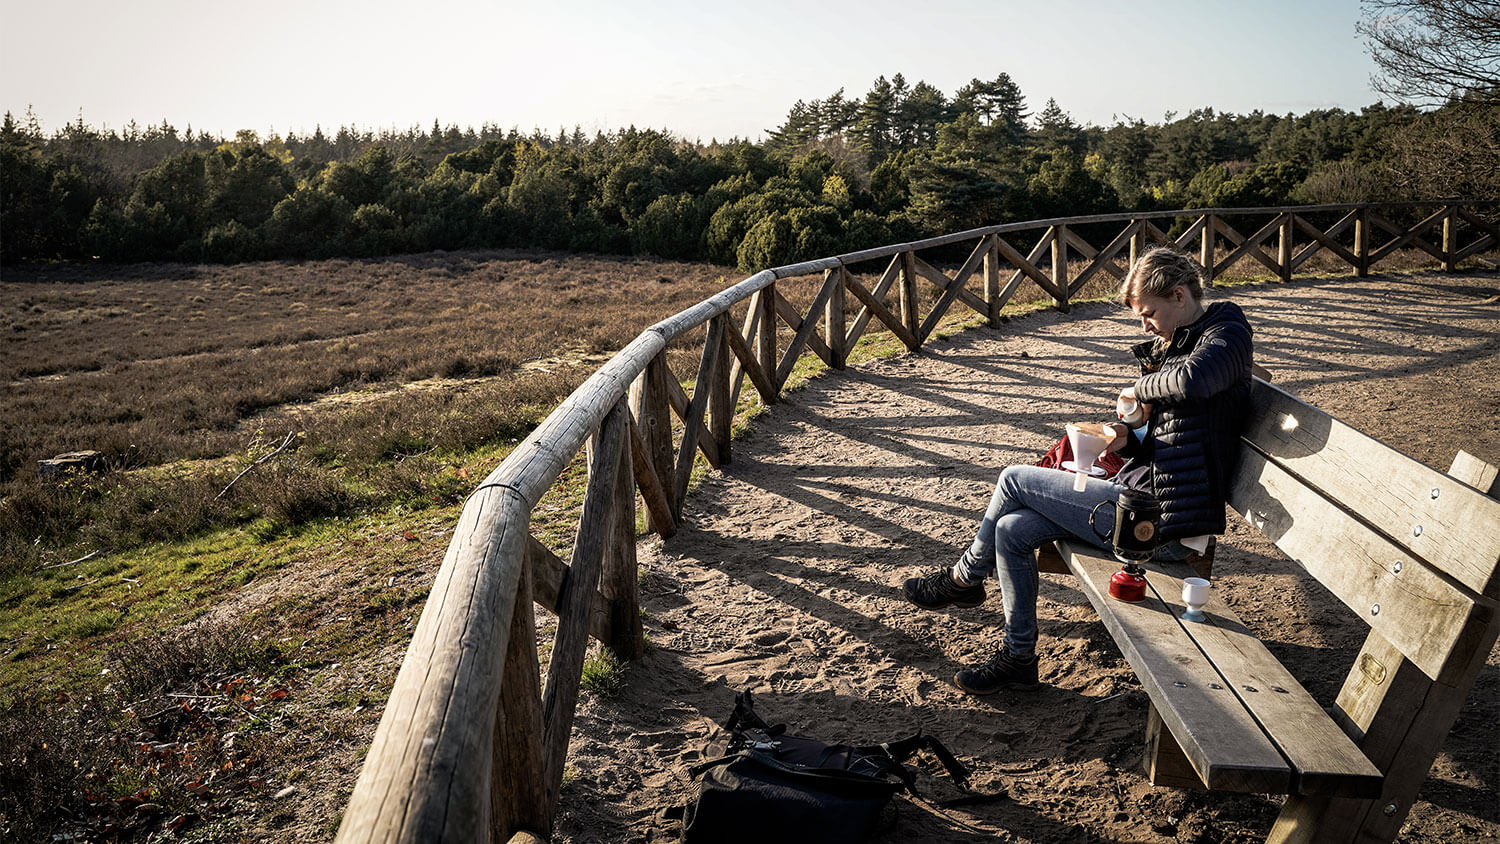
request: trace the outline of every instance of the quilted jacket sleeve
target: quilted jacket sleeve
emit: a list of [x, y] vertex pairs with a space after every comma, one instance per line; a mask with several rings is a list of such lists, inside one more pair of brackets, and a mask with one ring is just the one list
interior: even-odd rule
[[1193, 401], [1203, 401], [1243, 381], [1251, 367], [1252, 345], [1250, 333], [1244, 322], [1225, 320], [1207, 328], [1199, 342], [1187, 355], [1174, 358], [1159, 371], [1142, 375], [1135, 383], [1135, 394], [1139, 400], [1160, 405], [1170, 405]]

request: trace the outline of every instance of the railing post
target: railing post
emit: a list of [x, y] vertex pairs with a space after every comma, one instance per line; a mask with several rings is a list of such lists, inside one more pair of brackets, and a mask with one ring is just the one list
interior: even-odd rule
[[723, 465], [731, 462], [732, 423], [734, 411], [731, 401], [730, 374], [732, 370], [733, 354], [729, 346], [728, 332], [735, 330], [727, 312], [713, 318], [719, 325], [718, 331], [709, 331], [709, 337], [718, 336], [719, 344], [709, 382], [707, 386], [710, 391], [708, 412], [709, 416], [709, 431], [717, 444], [719, 464]]
[[836, 369], [845, 369], [849, 349], [846, 342], [845, 309], [845, 292], [844, 275], [847, 270], [841, 265], [829, 271], [825, 284], [832, 285], [825, 311], [824, 330], [826, 342], [831, 352], [831, 366]]
[[1001, 286], [999, 276], [999, 265], [1001, 258], [998, 241], [998, 235], [992, 234], [988, 237], [983, 267], [984, 277], [984, 298], [989, 326], [997, 329], [1000, 325], [1000, 305]]
[[[767, 373], [775, 373], [778, 367], [776, 334], [777, 332], [776, 285], [773, 281], [762, 289], [759, 302], [762, 309], [756, 352], [763, 371]], [[779, 399], [779, 394], [775, 397]]]
[[523, 564], [520, 574], [504, 664], [494, 733], [490, 828], [492, 841], [505, 841], [518, 830], [530, 830], [545, 837], [550, 835], [555, 808], [549, 801], [542, 742], [543, 728], [540, 700], [540, 686], [530, 569]]
[[610, 639], [608, 645], [620, 659], [629, 660], [639, 659], [644, 653], [644, 638], [639, 609], [638, 570], [635, 523], [636, 503], [630, 438], [626, 437], [622, 445], [614, 485], [614, 521], [615, 525], [601, 578], [600, 591], [608, 606]]
[[1457, 250], [1455, 208], [1451, 206], [1446, 208], [1442, 223], [1442, 250], [1444, 257], [1444, 270], [1450, 273], [1455, 272], [1456, 268], [1455, 254]]
[[[664, 350], [649, 362], [640, 377], [632, 384], [630, 392], [630, 408], [639, 428], [645, 449], [644, 460], [652, 469], [664, 489], [670, 491], [670, 482], [675, 468], [672, 445], [670, 408], [666, 383], [667, 371]], [[664, 523], [648, 511], [648, 528], [662, 536], [668, 536], [675, 532], [675, 525]]]
[[1146, 221], [1141, 220], [1133, 222], [1135, 229], [1130, 239], [1129, 267], [1134, 267], [1145, 250], [1146, 240]]
[[899, 280], [898, 294], [901, 323], [911, 335], [916, 336], [918, 331], [918, 315], [917, 311], [915, 255], [913, 251], [902, 252], [901, 276]]
[[1293, 237], [1293, 215], [1289, 212], [1283, 212], [1278, 241], [1278, 266], [1280, 279], [1284, 282], [1290, 281], [1292, 275]]
[[1067, 268], [1068, 250], [1066, 239], [1067, 227], [1059, 225], [1053, 228], [1054, 237], [1051, 243], [1052, 281], [1063, 298], [1059, 299], [1054, 297], [1058, 309], [1065, 313], [1069, 312], [1068, 267]]
[[589, 475], [568, 572], [556, 602], [559, 621], [542, 698], [543, 741], [543, 768], [549, 806], [556, 806], [562, 781], [568, 741], [575, 712], [583, 661], [589, 636], [589, 620], [598, 590], [604, 558], [614, 530], [616, 491], [622, 446], [628, 439], [628, 421], [623, 403], [617, 403], [603, 420], [589, 463]]
[[1367, 277], [1369, 269], [1369, 223], [1367, 217], [1367, 206], [1362, 206], [1357, 209], [1354, 225], [1354, 255], [1356, 259], [1355, 269], [1357, 277]]
[[1217, 222], [1215, 214], [1206, 214], [1203, 219], [1203, 227], [1200, 234], [1200, 258], [1199, 262], [1202, 267], [1205, 282], [1212, 285], [1215, 278], [1215, 251]]

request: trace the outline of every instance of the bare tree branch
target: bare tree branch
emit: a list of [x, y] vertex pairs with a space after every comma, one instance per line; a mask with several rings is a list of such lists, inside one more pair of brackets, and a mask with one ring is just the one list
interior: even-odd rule
[[1458, 97], [1482, 104], [1500, 104], [1500, 3], [1477, 0], [1361, 0], [1364, 19], [1356, 23], [1356, 30], [1367, 39], [1367, 46], [1380, 71], [1371, 81], [1377, 91], [1403, 101], [1424, 105], [1436, 105]]

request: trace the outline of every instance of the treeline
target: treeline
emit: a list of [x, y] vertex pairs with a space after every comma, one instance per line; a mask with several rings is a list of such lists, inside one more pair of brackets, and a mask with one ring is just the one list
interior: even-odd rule
[[765, 141], [689, 142], [662, 131], [632, 129], [596, 134], [443, 127], [378, 132], [354, 130], [263, 138], [244, 130], [231, 140], [162, 125], [98, 131], [80, 119], [47, 136], [30, 113], [23, 124], [7, 113], [0, 128], [0, 261], [68, 259], [213, 261], [379, 255], [472, 247], [529, 247], [735, 263], [746, 270], [1006, 221], [1115, 211], [1500, 196], [1500, 108], [1470, 97], [1430, 111], [1376, 104], [1355, 113], [1332, 108], [1293, 115], [1219, 113], [1207, 107], [1154, 124], [1126, 117], [1107, 127], [1080, 126], [1052, 99], [1036, 114], [1009, 75], [972, 81], [950, 97], [923, 81], [911, 86], [899, 75], [879, 78], [863, 96], [798, 101]]

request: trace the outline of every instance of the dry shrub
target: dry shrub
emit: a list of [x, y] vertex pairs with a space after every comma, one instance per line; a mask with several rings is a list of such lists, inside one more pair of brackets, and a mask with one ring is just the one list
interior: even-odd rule
[[245, 787], [264, 760], [254, 738], [236, 743], [225, 738], [252, 717], [247, 707], [274, 705], [275, 695], [266, 693], [286, 665], [280, 648], [260, 641], [250, 624], [232, 622], [184, 629], [167, 636], [149, 636], [119, 645], [106, 657], [108, 685], [39, 696], [22, 696], [0, 704], [0, 837], [10, 841], [47, 840], [54, 835], [75, 835], [88, 840], [139, 840], [162, 834], [165, 828], [181, 827], [210, 812], [213, 798]]

